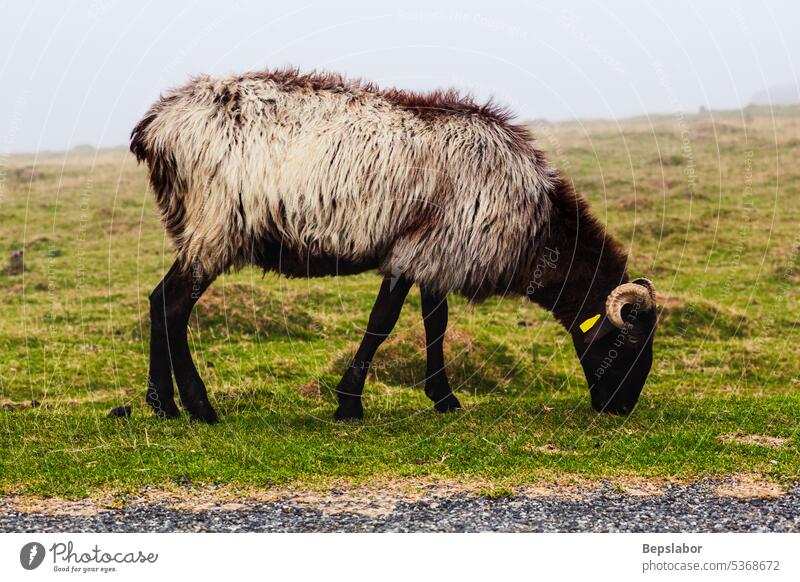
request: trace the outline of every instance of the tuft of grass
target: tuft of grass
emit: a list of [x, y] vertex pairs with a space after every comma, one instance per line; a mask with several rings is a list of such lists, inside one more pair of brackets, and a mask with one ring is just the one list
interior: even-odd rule
[[[331, 279], [288, 280], [250, 269], [221, 277], [200, 301], [190, 323], [193, 355], [223, 421], [213, 428], [181, 419], [162, 423], [143, 405], [149, 332], [147, 296], [173, 261], [141, 169], [124, 151], [75, 152], [37, 159], [20, 156], [4, 159], [0, 266], [7, 265], [11, 252], [24, 248], [25, 271], [0, 275], [0, 492], [78, 497], [109, 490], [123, 495], [149, 485], [319, 486], [387, 478], [435, 478], [486, 483], [485, 496], [507, 495], [515, 485], [572, 474], [584, 477], [697, 478], [745, 472], [784, 482], [800, 479], [800, 314], [800, 147], [800, 110], [787, 107], [774, 120], [766, 109], [691, 117], [548, 125], [539, 142], [630, 252], [631, 272], [655, 280], [661, 308], [653, 371], [638, 408], [628, 419], [592, 413], [586, 386], [568, 337], [547, 313], [517, 298], [493, 298], [475, 309], [453, 297], [446, 351], [450, 381], [466, 409], [446, 416], [436, 414], [424, 394], [424, 338], [418, 294], [411, 294], [392, 337], [379, 349], [365, 392], [366, 419], [359, 423], [333, 423], [334, 387], [361, 338], [380, 281], [372, 274]], [[107, 418], [109, 409], [130, 404], [131, 418]], [[765, 447], [729, 435], [749, 435], [781, 446]]]
[[514, 495], [514, 492], [512, 488], [504, 486], [492, 486], [490, 487], [484, 487], [479, 489], [478, 494], [483, 497], [494, 500], [510, 497]]

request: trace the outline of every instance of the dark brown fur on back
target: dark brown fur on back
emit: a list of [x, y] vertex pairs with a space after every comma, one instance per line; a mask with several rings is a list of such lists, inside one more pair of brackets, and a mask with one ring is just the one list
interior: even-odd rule
[[[552, 208], [549, 227], [539, 243], [532, 245], [525, 275], [522, 279], [528, 285], [526, 289], [530, 298], [550, 311], [568, 329], [586, 318], [603, 311], [606, 298], [615, 287], [629, 280], [626, 269], [627, 255], [622, 247], [607, 231], [604, 225], [594, 217], [585, 199], [577, 194], [569, 180], [557, 173], [554, 177], [554, 188], [549, 192]], [[549, 249], [557, 249], [558, 257], [554, 267], [541, 268], [541, 258]], [[536, 281], [539, 285], [530, 286], [537, 276], [537, 270], [541, 272], [542, 281]]]

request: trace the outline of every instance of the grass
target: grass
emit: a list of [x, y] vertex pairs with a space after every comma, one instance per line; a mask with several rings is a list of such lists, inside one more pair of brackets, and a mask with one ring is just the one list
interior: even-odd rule
[[[690, 478], [752, 472], [784, 483], [800, 477], [800, 233], [800, 109], [788, 108], [600, 122], [535, 125], [540, 144], [630, 251], [633, 274], [652, 277], [663, 297], [655, 366], [638, 408], [628, 419], [593, 414], [579, 365], [566, 335], [547, 313], [516, 298], [495, 298], [476, 308], [452, 298], [447, 351], [450, 379], [466, 410], [456, 415], [438, 416], [424, 395], [424, 345], [418, 293], [412, 292], [393, 336], [379, 351], [366, 391], [366, 420], [353, 424], [333, 423], [333, 390], [359, 340], [380, 281], [374, 274], [339, 279], [288, 280], [249, 269], [221, 278], [203, 299], [192, 320], [191, 338], [195, 359], [223, 421], [213, 428], [183, 419], [160, 423], [143, 404], [148, 345], [147, 296], [173, 259], [146, 188], [145, 173], [124, 150], [9, 157], [0, 161], [0, 262], [20, 247], [25, 249], [26, 272], [0, 277], [0, 492], [78, 497], [102, 490], [133, 490], [148, 485], [212, 483], [264, 487], [282, 484], [317, 485], [382, 478], [425, 477], [496, 483], [487, 495], [504, 495], [509, 485], [568, 476]], [[772, 448], [719, 437], [735, 433], [785, 438], [783, 446]], [[130, 420], [106, 418], [110, 406], [132, 404]]]

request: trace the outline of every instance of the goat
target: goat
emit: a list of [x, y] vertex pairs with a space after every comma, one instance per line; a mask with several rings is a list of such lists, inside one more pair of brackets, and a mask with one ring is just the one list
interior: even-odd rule
[[150, 296], [151, 335], [147, 401], [161, 417], [177, 417], [172, 374], [177, 382], [181, 404], [195, 418], [211, 423], [218, 421], [187, 345], [187, 325], [193, 305], [219, 274], [250, 264], [291, 277], [347, 275], [375, 269], [384, 276], [363, 340], [337, 388], [336, 420], [363, 418], [361, 397], [368, 369], [379, 346], [390, 333], [412, 284], [420, 287], [427, 344], [426, 392], [439, 412], [461, 408], [447, 380], [442, 346], [448, 319], [447, 295], [458, 292], [476, 303], [492, 295], [520, 294], [548, 309], [570, 334], [589, 385], [595, 410], [627, 415], [634, 407], [651, 368], [656, 312], [654, 287], [646, 278], [628, 282], [625, 252], [594, 217], [566, 178], [549, 164], [525, 127], [511, 123], [509, 112], [492, 104], [478, 104], [452, 90], [418, 94], [322, 73], [301, 74], [291, 69], [258, 72], [218, 79], [201, 76], [159, 98], [131, 132], [131, 152], [149, 167], [149, 178], [164, 225], [178, 254], [175, 262]]

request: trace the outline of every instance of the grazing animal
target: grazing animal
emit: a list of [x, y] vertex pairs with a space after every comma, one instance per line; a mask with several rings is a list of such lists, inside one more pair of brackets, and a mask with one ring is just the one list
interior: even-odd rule
[[427, 345], [426, 393], [441, 413], [461, 408], [448, 383], [443, 353], [448, 293], [459, 293], [476, 302], [493, 295], [520, 294], [545, 307], [570, 333], [590, 388], [592, 406], [598, 411], [626, 414], [633, 409], [650, 370], [656, 318], [655, 289], [645, 278], [628, 282], [626, 255], [589, 211], [568, 180], [548, 163], [525, 127], [511, 123], [507, 112], [491, 104], [481, 105], [452, 91], [422, 94], [386, 89], [334, 75], [281, 70], [215, 79], [203, 75], [165, 95], [151, 107], [132, 132], [131, 151], [149, 166], [149, 176], [163, 223], [175, 247], [178, 258], [150, 296], [151, 334], [147, 400], [161, 417], [177, 416], [172, 377], [176, 380], [182, 405], [194, 417], [210, 423], [218, 420], [187, 344], [187, 327], [192, 306], [220, 273], [250, 264], [291, 277], [346, 275], [377, 269], [384, 277], [362, 342], [338, 386], [337, 420], [363, 418], [361, 396], [371, 359], [396, 322], [407, 294], [415, 282], [420, 288]]

